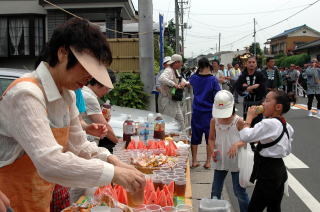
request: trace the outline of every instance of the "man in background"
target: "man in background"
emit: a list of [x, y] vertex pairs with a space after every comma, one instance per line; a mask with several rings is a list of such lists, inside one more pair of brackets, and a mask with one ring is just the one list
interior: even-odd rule
[[279, 71], [275, 65], [275, 61], [273, 57], [269, 57], [266, 59], [266, 63], [267, 65], [262, 71], [263, 74], [266, 79], [266, 86], [267, 92], [269, 92], [273, 90], [278, 90], [282, 85], [282, 79], [281, 75]]

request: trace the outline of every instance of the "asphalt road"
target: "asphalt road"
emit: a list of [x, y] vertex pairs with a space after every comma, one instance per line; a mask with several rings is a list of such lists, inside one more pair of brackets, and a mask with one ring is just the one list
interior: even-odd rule
[[[293, 159], [288, 158], [289, 162], [293, 163], [293, 166], [287, 166], [289, 173], [294, 177], [289, 180], [289, 197], [284, 196], [282, 203], [282, 211], [287, 212], [307, 212], [309, 211], [320, 212], [320, 141], [319, 137], [320, 133], [320, 118], [312, 117], [307, 117], [307, 111], [301, 108], [306, 107], [306, 99], [300, 97], [297, 104], [300, 104], [300, 108], [295, 108], [289, 111], [285, 116], [287, 120], [293, 127], [295, 131], [294, 138], [292, 145], [292, 149]], [[235, 211], [239, 211], [238, 203], [233, 193], [232, 183], [230, 175], [228, 175], [225, 185], [230, 197], [230, 199]], [[236, 106], [239, 111], [238, 114], [242, 115], [242, 105], [241, 103]], [[246, 189], [251, 197], [253, 188]]]

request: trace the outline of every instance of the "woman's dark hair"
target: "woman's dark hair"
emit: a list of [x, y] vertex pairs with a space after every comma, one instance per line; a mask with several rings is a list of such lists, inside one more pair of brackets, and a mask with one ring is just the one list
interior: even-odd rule
[[249, 59], [247, 60], [251, 59], [255, 59], [256, 63], [257, 61], [257, 57], [253, 55], [247, 58]]
[[205, 57], [203, 57], [199, 59], [198, 64], [198, 69], [196, 73], [198, 73], [205, 68], [209, 67], [210, 68], [211, 66], [209, 60]]
[[220, 65], [220, 61], [216, 59], [215, 58], [212, 62], [212, 63], [215, 62], [219, 65]]
[[63, 24], [57, 27], [54, 31], [50, 40], [42, 51], [36, 63], [37, 66], [40, 62], [40, 61], [44, 61], [48, 62], [50, 66], [54, 67], [58, 62], [57, 52], [60, 47], [64, 47], [69, 50], [68, 59], [67, 69], [69, 69], [76, 65], [78, 61], [71, 51], [69, 46], [72, 46], [77, 51], [81, 52], [87, 48], [92, 53], [94, 57], [104, 64], [109, 65], [112, 63], [112, 54], [109, 45], [106, 40], [106, 38], [101, 31], [98, 26], [91, 24], [88, 20], [76, 18], [71, 18]]
[[272, 57], [267, 57], [266, 62], [267, 63], [271, 60], [275, 59]]
[[[116, 83], [116, 78], [115, 74], [111, 69], [107, 69], [109, 76], [113, 85], [114, 84]], [[88, 83], [88, 85], [93, 85], [91, 86], [97, 85], [101, 87], [104, 86], [104, 85], [99, 82], [94, 78], [92, 78]]]
[[290, 109], [291, 107], [291, 103], [295, 104], [296, 102], [296, 96], [293, 92], [289, 92], [288, 95], [286, 92], [279, 90], [274, 91], [273, 92], [275, 95], [275, 99], [277, 104], [281, 104], [283, 106], [282, 113], [283, 114], [287, 113]]

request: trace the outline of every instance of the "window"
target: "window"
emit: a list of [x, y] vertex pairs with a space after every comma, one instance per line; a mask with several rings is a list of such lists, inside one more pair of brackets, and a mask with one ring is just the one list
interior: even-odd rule
[[0, 97], [7, 88], [10, 84], [12, 81], [13, 83], [13, 79], [4, 78], [0, 78]]
[[0, 57], [21, 56], [38, 56], [44, 44], [44, 17], [30, 16], [19, 17], [13, 16], [12, 17], [0, 17]]

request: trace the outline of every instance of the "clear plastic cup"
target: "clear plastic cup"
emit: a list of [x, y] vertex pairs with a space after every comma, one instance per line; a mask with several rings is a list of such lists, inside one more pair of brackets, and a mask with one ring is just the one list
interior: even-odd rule
[[180, 172], [185, 172], [185, 169], [180, 167], [178, 167], [174, 169], [174, 171], [175, 173]]
[[150, 205], [146, 205], [146, 211], [149, 212], [161, 212], [161, 207], [158, 205], [152, 204]]
[[157, 176], [161, 173], [164, 173], [160, 170], [154, 170], [153, 173], [156, 177]]
[[162, 207], [161, 210], [161, 212], [177, 212], [177, 209], [175, 207], [169, 206], [165, 206], [167, 207]]
[[112, 208], [111, 207], [110, 212], [123, 212], [123, 210], [119, 208]]
[[169, 175], [166, 173], [162, 172], [157, 175], [158, 176], [161, 178], [166, 177]]
[[174, 192], [175, 196], [185, 196], [186, 186], [186, 179], [181, 177], [177, 177], [179, 178], [175, 178], [174, 183]]
[[131, 207], [137, 207], [143, 204], [144, 202], [144, 189], [140, 189], [139, 191], [133, 192], [127, 192], [128, 205]]
[[91, 207], [91, 212], [110, 212], [110, 207], [106, 206], [96, 206], [92, 208]]
[[133, 212], [146, 212], [147, 210], [146, 209], [146, 205], [144, 204], [141, 205], [135, 208], [133, 208]]
[[175, 173], [174, 177], [177, 178], [184, 178], [185, 180], [186, 176], [185, 173]]
[[160, 170], [165, 173], [167, 173], [172, 170], [171, 169], [170, 167], [161, 167]]
[[176, 207], [177, 211], [178, 212], [192, 212], [192, 208], [193, 210], [192, 206], [183, 204], [179, 205]]
[[156, 189], [159, 187], [159, 189], [163, 186], [162, 181], [163, 180], [159, 177], [156, 177], [152, 178], [155, 190]]

